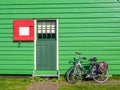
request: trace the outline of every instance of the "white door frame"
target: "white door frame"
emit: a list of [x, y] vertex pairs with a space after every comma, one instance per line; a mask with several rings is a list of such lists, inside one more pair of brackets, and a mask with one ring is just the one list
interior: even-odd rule
[[59, 41], [58, 36], [58, 19], [34, 19], [34, 70], [36, 70], [36, 49], [37, 35], [37, 20], [56, 20], [56, 25], [57, 23], [56, 27], [57, 25], [56, 29], [57, 33], [56, 31], [56, 37], [57, 35], [56, 40], [56, 53], [57, 51], [56, 60], [56, 68], [57, 72], [59, 69], [59, 65], [58, 67], [59, 63], [59, 55], [58, 57], [59, 53], [59, 45], [58, 47], [59, 44], [58, 39]]

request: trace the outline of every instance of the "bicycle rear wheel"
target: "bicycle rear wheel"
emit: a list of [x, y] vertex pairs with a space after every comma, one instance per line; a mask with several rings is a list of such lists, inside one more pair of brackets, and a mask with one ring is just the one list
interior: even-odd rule
[[82, 72], [80, 68], [78, 66], [75, 70], [75, 66], [72, 66], [68, 71], [66, 75], [67, 82], [73, 84], [79, 80], [82, 74]]
[[109, 77], [109, 73], [108, 70], [105, 72], [98, 73], [96, 70], [97, 67], [95, 65], [92, 69], [92, 76], [95, 82], [96, 81], [98, 83], [103, 83], [107, 81]]

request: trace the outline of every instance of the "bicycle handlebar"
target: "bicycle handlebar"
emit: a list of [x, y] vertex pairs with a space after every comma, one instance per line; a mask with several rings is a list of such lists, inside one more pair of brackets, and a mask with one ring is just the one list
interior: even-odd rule
[[76, 52], [77, 55], [81, 55], [81, 53]]
[[79, 57], [79, 59], [83, 59], [86, 60], [86, 57], [84, 57], [80, 56], [82, 54], [78, 52], [76, 52], [76, 56], [77, 54]]

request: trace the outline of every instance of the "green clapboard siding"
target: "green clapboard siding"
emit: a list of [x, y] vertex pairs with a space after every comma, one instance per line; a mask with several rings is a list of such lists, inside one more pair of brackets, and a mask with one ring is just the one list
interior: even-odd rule
[[[119, 69], [120, 63], [120, 3], [116, 0], [48, 0], [1, 0], [0, 3], [0, 74], [31, 74], [34, 69], [34, 42], [21, 42], [21, 44], [18, 42], [13, 42], [13, 20], [18, 19], [29, 19], [50, 18], [54, 18], [59, 20], [58, 26], [59, 32], [58, 30], [59, 44], [59, 68], [60, 74], [65, 74], [68, 69], [72, 64], [69, 64], [69, 61], [73, 60], [75, 56], [75, 51], [79, 51], [83, 54], [82, 55], [87, 57], [88, 58], [93, 57], [97, 57], [99, 62], [100, 61], [106, 61], [110, 64], [109, 65], [110, 74], [115, 74], [120, 75], [120, 67]], [[87, 65], [88, 63], [84, 64]]]
[[[34, 43], [32, 42], [24, 42], [18, 43], [20, 42], [14, 42], [13, 39], [13, 20], [15, 19], [10, 19], [10, 17], [6, 17], [3, 19], [0, 15], [1, 20], [0, 21], [0, 74], [32, 74], [32, 72], [34, 68]], [[2, 6], [3, 4], [0, 5], [1, 6], [0, 9], [1, 14], [3, 12], [7, 12], [5, 11], [12, 12], [10, 11], [12, 10], [8, 11], [10, 9], [2, 10]], [[6, 2], [5, 4], [4, 2], [4, 6], [9, 8], [10, 7], [6, 4], [9, 2]], [[2, 3], [2, 1], [0, 1], [0, 3]]]

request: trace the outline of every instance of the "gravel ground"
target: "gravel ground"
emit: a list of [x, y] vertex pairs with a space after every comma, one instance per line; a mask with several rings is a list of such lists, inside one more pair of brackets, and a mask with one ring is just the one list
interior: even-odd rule
[[49, 80], [49, 81], [36, 82], [31, 84], [28, 88], [27, 90], [58, 90], [58, 83], [53, 82]]
[[[65, 81], [58, 82], [54, 82], [50, 80], [47, 81], [44, 81], [32, 83], [28, 88], [27, 90], [58, 90], [59, 85], [71, 85]], [[92, 84], [105, 85], [114, 85], [119, 84], [120, 86], [120, 80], [110, 80], [106, 82], [101, 84], [97, 83], [96, 82], [92, 80], [82, 81], [79, 80], [79, 81], [75, 83], [77, 85], [82, 84], [89, 85], [87, 84]]]

